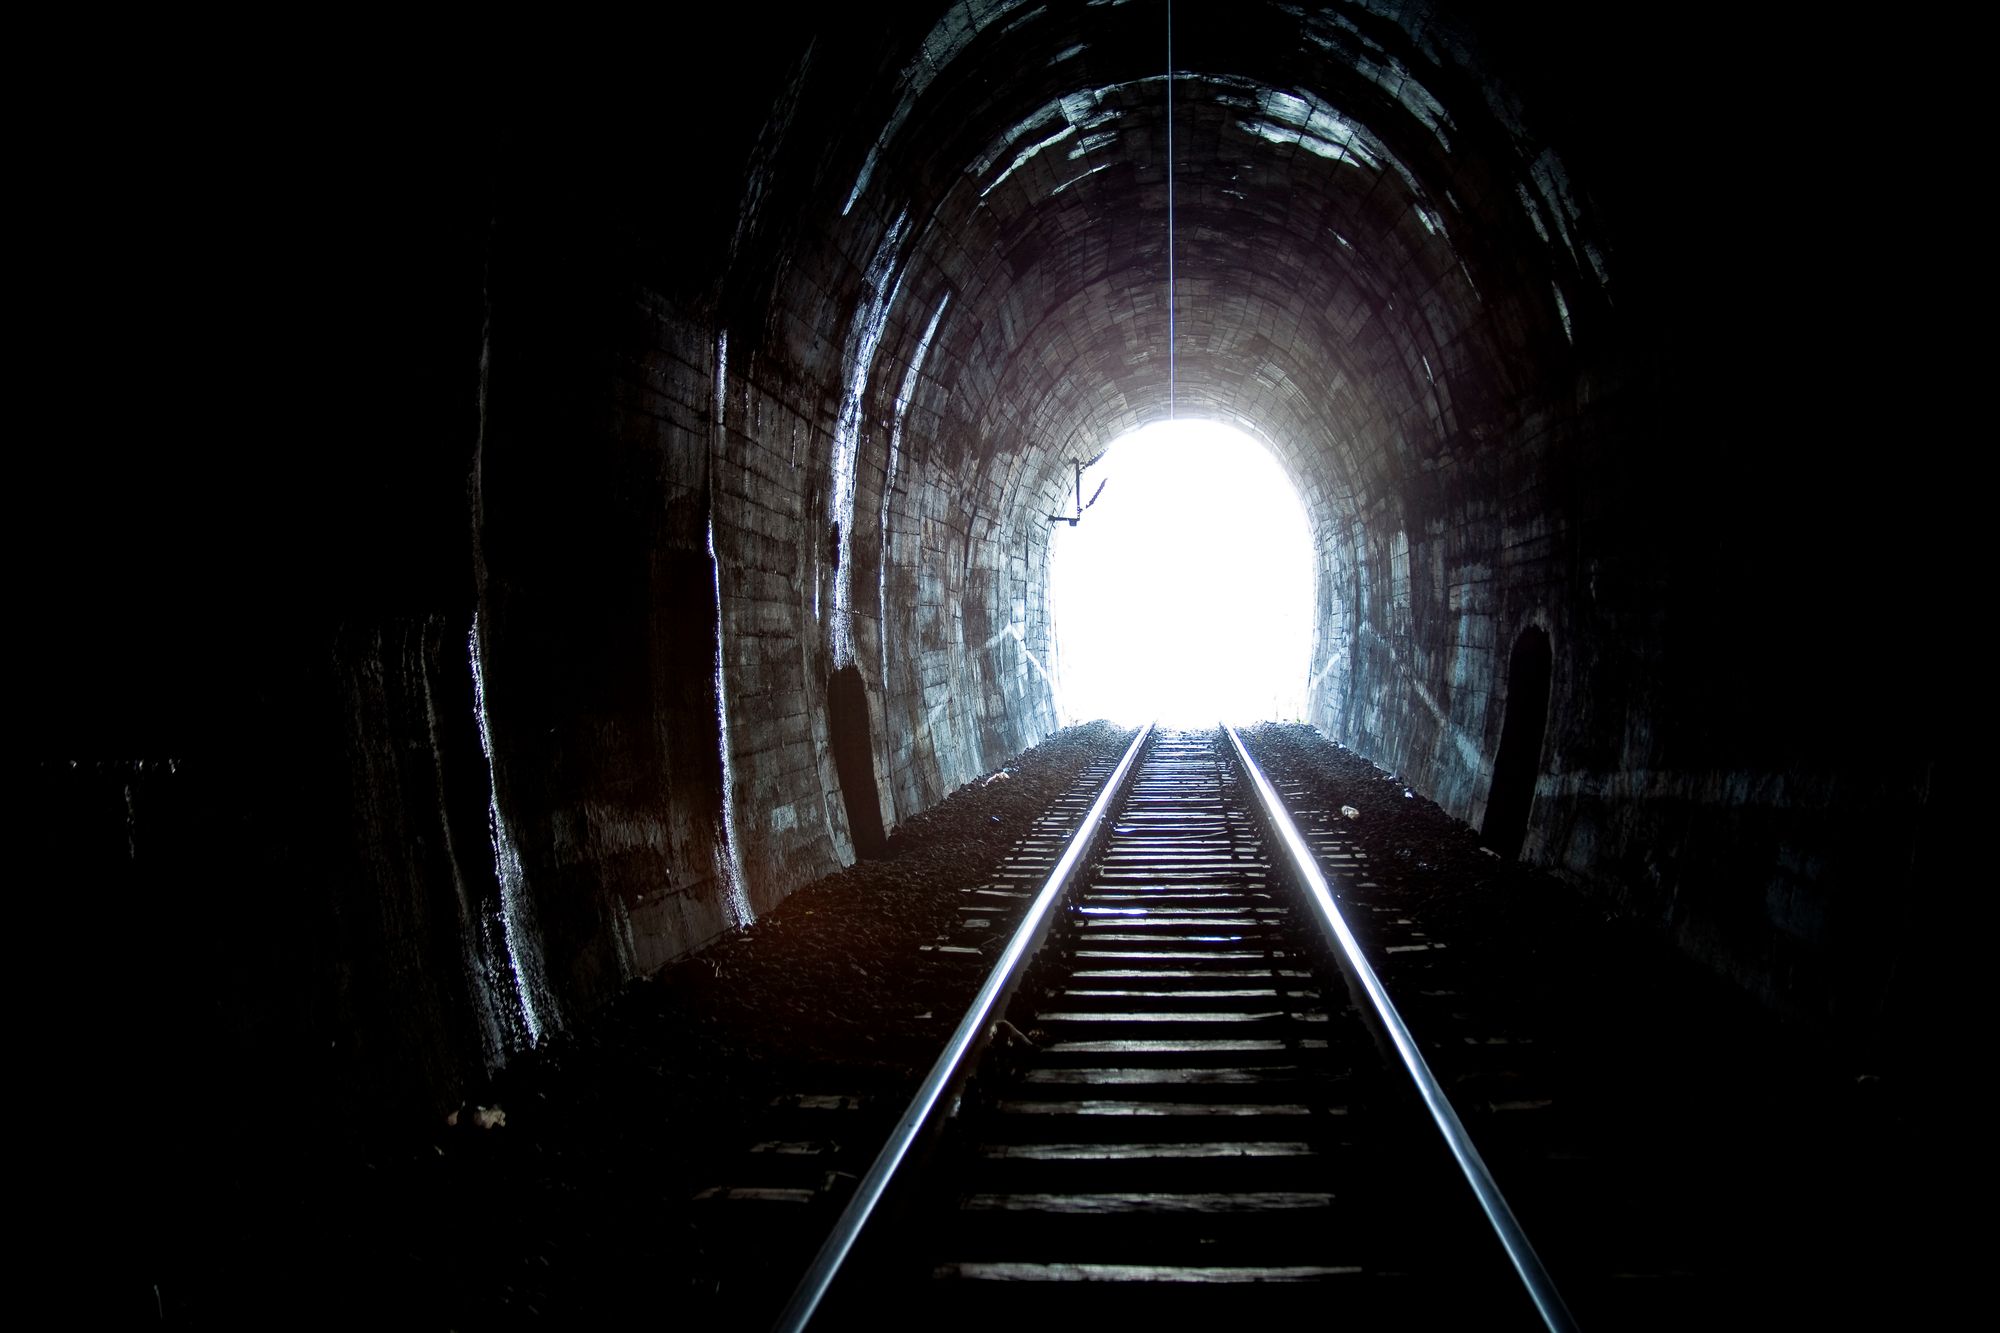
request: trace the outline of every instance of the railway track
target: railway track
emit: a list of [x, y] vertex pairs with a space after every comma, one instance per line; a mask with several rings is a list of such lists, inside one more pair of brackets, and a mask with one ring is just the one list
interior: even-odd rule
[[1113, 1317], [1337, 1317], [1352, 1327], [1570, 1327], [1567, 1314], [1344, 925], [1300, 838], [1232, 732], [1154, 734], [1139, 735], [1030, 903], [992, 974], [794, 1295], [780, 1329], [901, 1326], [941, 1319], [981, 1328], [1035, 1321], [1061, 1329]]

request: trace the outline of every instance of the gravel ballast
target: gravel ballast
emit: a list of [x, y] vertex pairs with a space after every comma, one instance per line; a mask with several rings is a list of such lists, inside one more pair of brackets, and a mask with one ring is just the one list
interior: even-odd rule
[[[964, 897], [1089, 762], [1117, 757], [1132, 732], [1101, 723], [1069, 729], [898, 827], [884, 854], [799, 889], [761, 921], [642, 982], [547, 1047], [519, 1058], [455, 1118], [375, 1138], [363, 1157], [305, 1140], [247, 1150], [184, 1235], [163, 1239], [157, 1302], [172, 1323], [347, 1324], [390, 1317], [399, 1326], [476, 1329], [536, 1320], [590, 1328], [630, 1320], [685, 1329], [760, 1327], [787, 1291], [833, 1207], [955, 1027], [1006, 930], [1001, 920], [982, 956], [925, 949], [962, 922]], [[1905, 1130], [1871, 1083], [1834, 1069], [1639, 926], [1613, 919], [1569, 885], [1483, 850], [1476, 835], [1390, 775], [1300, 725], [1265, 724], [1245, 732], [1253, 752], [1309, 819], [1343, 820], [1372, 867], [1369, 905], [1353, 921], [1365, 945], [1380, 946], [1378, 922], [1411, 922], [1461, 970], [1463, 997], [1405, 1013], [1507, 1186], [1521, 1185], [1523, 1219], [1549, 1236], [1544, 1256], [1606, 1327], [1676, 1327], [1723, 1302], [1770, 1319], [1823, 1310], [1815, 1292], [1880, 1239], [1880, 1217], [1906, 1194], [1892, 1148]], [[805, 1203], [719, 1206], [702, 1193], [740, 1184], [755, 1141], [789, 1134], [773, 1101], [798, 1093], [838, 1096], [864, 1106], [830, 1134], [851, 1139]], [[1524, 1062], [1496, 1062], [1449, 1026], [1477, 1005], [1483, 1033], [1515, 1042]]]

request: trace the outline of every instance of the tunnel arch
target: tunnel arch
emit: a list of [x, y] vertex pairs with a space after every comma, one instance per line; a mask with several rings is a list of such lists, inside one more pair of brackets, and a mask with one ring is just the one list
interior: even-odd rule
[[[1190, 402], [1231, 416], [1284, 419], [1318, 539], [1355, 571], [1365, 567], [1359, 498], [1399, 500], [1411, 471], [1433, 469], [1505, 432], [1481, 410], [1526, 382], [1521, 370], [1563, 337], [1553, 282], [1497, 271], [1484, 293], [1473, 271], [1493, 268], [1494, 235], [1547, 243], [1552, 159], [1503, 194], [1491, 179], [1493, 162], [1470, 154], [1456, 167], [1445, 145], [1504, 134], [1476, 104], [1452, 116], [1411, 70], [1419, 66], [1463, 97], [1468, 83], [1389, 28], [1315, 18], [1304, 22], [1321, 47], [1377, 53], [1376, 79], [1272, 53], [1299, 46], [1267, 40], [1289, 19], [1259, 10], [1258, 37], [1211, 43], [1210, 67], [1179, 70], [1184, 140], [1198, 146], [1175, 165], [1182, 179], [1184, 391]], [[879, 194], [877, 236], [896, 236], [917, 202], [903, 282], [917, 310], [932, 308], [936, 286], [957, 298], [933, 344], [924, 387], [954, 405], [939, 432], [968, 440], [963, 497], [973, 535], [1033, 555], [1036, 525], [1065, 485], [1060, 451], [1043, 441], [1135, 424], [1164, 408], [1161, 67], [1145, 41], [1106, 42], [1058, 60], [1017, 59], [1026, 75], [962, 113], [948, 105], [957, 84], [931, 90], [945, 104], [876, 139], [853, 215]], [[1007, 626], [1020, 646], [1048, 645], [1030, 580], [990, 581], [978, 620], [989, 636]], [[991, 47], [1052, 44], [1058, 27], [1031, 16], [992, 36]], [[1091, 217], [1151, 218], [1107, 246]], [[1505, 297], [1511, 279], [1517, 306], [1497, 328], [1481, 306]], [[1004, 124], [1000, 137], [973, 148], [971, 126]], [[937, 162], [971, 161], [967, 174], [940, 182]], [[1475, 226], [1463, 195], [1489, 205]], [[1239, 188], [1261, 171], [1273, 186]], [[1354, 636], [1324, 625], [1327, 642]]]
[[[822, 506], [839, 548], [801, 542], [800, 581], [816, 590], [803, 664], [805, 681], [831, 681], [851, 660], [882, 727], [873, 750], [887, 828], [1056, 726], [1046, 518], [1072, 484], [1066, 461], [1077, 439], [1109, 439], [1167, 413], [1164, 7], [1141, 4], [1050, 9], [978, 2], [950, 8], [927, 27], [894, 10], [859, 78], [836, 84], [809, 47], [764, 132], [724, 290], [785, 296], [750, 325], [722, 312], [743, 352], [723, 374], [786, 426], [806, 506]], [[1175, 83], [1177, 397], [1186, 413], [1254, 424], [1295, 482], [1313, 535], [1318, 590], [1308, 710], [1313, 722], [1426, 779], [1448, 804], [1469, 808], [1482, 777], [1487, 691], [1456, 685], [1478, 672], [1479, 643], [1445, 622], [1498, 614], [1476, 581], [1479, 542], [1450, 516], [1459, 479], [1537, 467], [1562, 441], [1537, 427], [1535, 403], [1565, 387], [1579, 344], [1595, 329], [1609, 272], [1582, 192], [1471, 64], [1448, 19], [1339, 4], [1324, 8], [1180, 5]], [[758, 247], [783, 170], [811, 152], [812, 184], [785, 197], [825, 225]], [[826, 751], [785, 761], [798, 809], [842, 786]], [[812, 745], [830, 746], [831, 693], [805, 685]], [[838, 858], [853, 851], [839, 820], [828, 820], [824, 847]], [[754, 505], [723, 525], [761, 528]]]
[[[1786, 1003], [1831, 935], [1818, 886], [1779, 883], [1736, 848], [1774, 845], [1803, 867], [1857, 779], [1813, 722], [1837, 691], [1796, 660], [1845, 591], [1814, 591], [1774, 621], [1743, 575], [1814, 589], [1799, 556], [1846, 510], [1789, 412], [1853, 399], [1808, 356], [1819, 284], [1771, 285], [1766, 257], [1714, 223], [1750, 195], [1765, 219], [1808, 217], [1818, 195], [1753, 192], [1798, 142], [1794, 119], [1768, 118], [1733, 164], [1727, 111], [1666, 97], [1721, 58], [1690, 37], [1649, 67], [1659, 35], [1638, 23], [1602, 64], [1586, 5], [1498, 17], [1462, 0], [1177, 0], [1174, 82], [1178, 300], [1166, 295], [1164, 5], [913, 0], [797, 14], [751, 5], [704, 13], [717, 39], [700, 47], [664, 18], [637, 40], [585, 42], [587, 79], [550, 78], [546, 61], [481, 66], [480, 120], [408, 141], [396, 190], [435, 190], [433, 233], [381, 244], [384, 293], [353, 342], [366, 346], [407, 283], [451, 313], [411, 317], [426, 365], [417, 412], [386, 410], [336, 444], [356, 465], [320, 538], [412, 483], [380, 527], [402, 544], [347, 571], [323, 568], [342, 541], [298, 542], [339, 617], [414, 615], [492, 626], [496, 766], [563, 1012], [576, 1012], [856, 856], [861, 727], [885, 834], [1056, 729], [1046, 516], [1074, 488], [1068, 458], [1168, 412], [1165, 329], [1178, 328], [1176, 410], [1255, 426], [1295, 481], [1312, 535], [1316, 578], [1309, 721], [1463, 819], [1490, 803], [1512, 637], [1532, 617], [1562, 650], [1528, 855], [1648, 918], [1670, 916], [1689, 948]], [[1666, 914], [1676, 876], [1727, 863], [1734, 918]], [[1742, 691], [1720, 642], [1769, 648]], [[435, 165], [476, 142], [482, 154], [444, 185]]]
[[[256, 74], [188, 41], [54, 43], [52, 88], [96, 90], [29, 158], [54, 265], [29, 322], [90, 447], [30, 449], [27, 487], [59, 569], [29, 588], [32, 788], [56, 807], [50, 902], [138, 901], [159, 967], [135, 972], [162, 1039], [236, 1033], [217, 1068], [276, 1069], [308, 1049], [333, 1062], [296, 1103], [440, 1115], [535, 1034], [492, 1021], [511, 991], [487, 936], [497, 852], [518, 857], [522, 933], [535, 936], [557, 1028], [856, 856], [837, 742], [863, 714], [885, 835], [1054, 731], [1045, 531], [1075, 446], [1166, 415], [1164, 0], [901, 0], [841, 7], [752, 2], [513, 31], [503, 16], [376, 48], [282, 41]], [[1181, 410], [1260, 424], [1285, 457], [1310, 516], [1318, 582], [1308, 717], [1323, 733], [1472, 824], [1488, 813], [1515, 636], [1539, 624], [1557, 659], [1524, 855], [1787, 1017], [1884, 1050], [1896, 1015], [1922, 1012], [1923, 930], [1944, 825], [1931, 810], [1945, 711], [1978, 704], [1932, 679], [1964, 611], [1941, 494], [1966, 417], [1935, 361], [1964, 315], [1930, 208], [1866, 204], [1870, 182], [1946, 180], [1957, 146], [1926, 61], [1882, 61], [1911, 20], [1861, 25], [1800, 11], [1669, 22], [1641, 7], [1430, 0], [1174, 0]], [[177, 338], [135, 357], [97, 311], [174, 310]], [[474, 624], [483, 642], [492, 754], [466, 751]], [[1854, 653], [1855, 621], [1880, 622], [1896, 652]], [[1845, 187], [1866, 225], [1825, 225]], [[95, 842], [107, 865], [79, 873], [70, 853]], [[848, 643], [827, 614], [844, 577]]]
[[[1251, 426], [1294, 482], [1312, 536], [1316, 589], [1307, 710], [1312, 722], [1467, 812], [1479, 794], [1491, 689], [1473, 688], [1504, 605], [1490, 559], [1507, 526], [1535, 523], [1537, 477], [1569, 446], [1556, 413], [1603, 324], [1609, 269], [1587, 196], [1486, 75], [1449, 14], [1368, 4], [1178, 4], [1174, 93], [1176, 291], [1167, 294], [1165, 7], [1151, 4], [1037, 7], [971, 0], [892, 6], [779, 36], [756, 112], [715, 155], [743, 186], [733, 215], [711, 228], [707, 257], [643, 238], [684, 234], [662, 200], [610, 201], [616, 234], [635, 239], [628, 269], [591, 254], [536, 173], [576, 182], [565, 136], [535, 127], [549, 156], [511, 162], [499, 188], [491, 265], [501, 397], [539, 380], [539, 417], [509, 426], [529, 450], [603, 436], [603, 477], [639, 496], [652, 486], [668, 519], [624, 522], [631, 546], [713, 532], [721, 692], [728, 702], [725, 854], [758, 910], [876, 838], [850, 802], [880, 811], [883, 832], [1056, 729], [1047, 516], [1074, 485], [1067, 461], [1079, 440], [1107, 440], [1168, 414], [1167, 326], [1175, 325], [1178, 411]], [[535, 364], [507, 352], [528, 317], [547, 327], [596, 329], [596, 343]], [[552, 838], [538, 879], [555, 887], [577, 877]], [[671, 863], [692, 809], [666, 818], [657, 853]], [[512, 597], [504, 570], [481, 587], [496, 606]], [[1464, 502], [1481, 491], [1517, 498], [1485, 509]], [[571, 799], [604, 818], [586, 780]], [[637, 828], [657, 818], [620, 796]]]

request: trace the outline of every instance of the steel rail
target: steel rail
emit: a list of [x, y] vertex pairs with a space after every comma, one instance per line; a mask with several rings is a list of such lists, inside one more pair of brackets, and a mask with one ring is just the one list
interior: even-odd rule
[[802, 1278], [773, 1328], [779, 1333], [797, 1333], [807, 1327], [890, 1186], [893, 1176], [916, 1146], [949, 1115], [950, 1095], [963, 1081], [976, 1054], [983, 1048], [991, 1027], [1044, 938], [1073, 875], [1091, 853], [1154, 727], [1150, 722], [1136, 736], [1045, 882], [944, 1050], [915, 1095]]
[[1257, 793], [1270, 829], [1284, 845], [1322, 924], [1338, 943], [1344, 966], [1361, 987], [1373, 1007], [1376, 1024], [1396, 1050], [1547, 1328], [1556, 1333], [1572, 1333], [1578, 1326], [1488, 1168], [1335, 903], [1327, 880], [1271, 785], [1234, 727], [1223, 727]]

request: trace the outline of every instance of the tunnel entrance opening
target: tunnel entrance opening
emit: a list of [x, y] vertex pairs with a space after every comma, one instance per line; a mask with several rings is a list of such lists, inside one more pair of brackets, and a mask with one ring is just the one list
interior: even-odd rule
[[857, 668], [851, 664], [833, 672], [828, 689], [828, 719], [829, 741], [856, 857], [879, 857], [886, 843], [886, 833], [875, 776], [872, 735], [866, 686]]
[[1302, 716], [1311, 645], [1315, 558], [1311, 533], [1296, 491], [1270, 450], [1239, 430], [1216, 422], [1183, 420], [1149, 425], [1119, 438], [1082, 474], [1076, 497], [1055, 523], [1050, 579], [1060, 705], [1068, 722], [1104, 718], [1131, 724], [1155, 717], [1167, 725], [1200, 726]]
[[1517, 858], [1524, 840], [1541, 762], [1552, 672], [1552, 649], [1547, 632], [1532, 625], [1519, 634], [1510, 659], [1505, 716], [1482, 833], [1486, 845], [1505, 859]]

